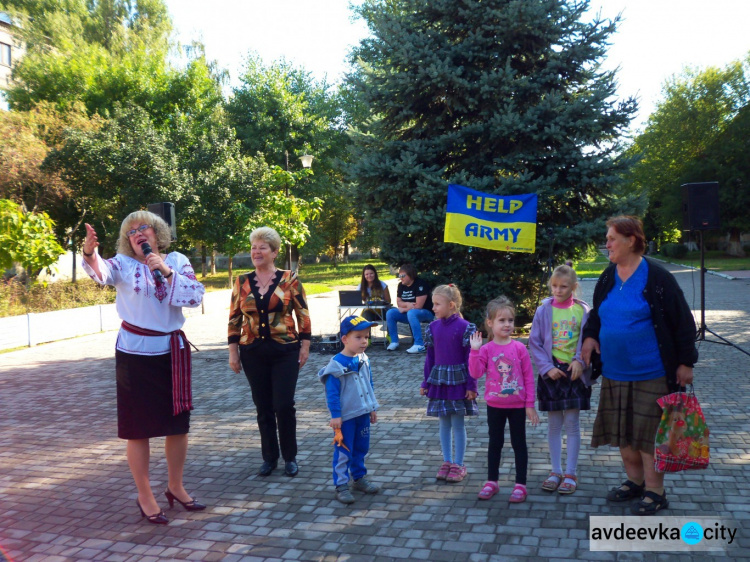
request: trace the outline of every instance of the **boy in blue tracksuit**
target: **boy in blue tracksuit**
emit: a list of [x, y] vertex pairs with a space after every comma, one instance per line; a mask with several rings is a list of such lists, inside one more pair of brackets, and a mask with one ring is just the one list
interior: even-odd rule
[[378, 422], [376, 411], [379, 406], [375, 398], [369, 361], [364, 352], [367, 348], [370, 328], [375, 324], [360, 316], [350, 316], [341, 321], [340, 332], [344, 349], [332, 358], [327, 366], [319, 371], [318, 375], [325, 388], [327, 405], [331, 415], [329, 426], [335, 430], [340, 429], [344, 441], [334, 445], [333, 466], [333, 482], [336, 489], [336, 497], [341, 503], [349, 504], [355, 501], [349, 486], [350, 474], [353, 480], [352, 489], [373, 495], [380, 490], [376, 485], [368, 481], [364, 460], [369, 448], [370, 424]]

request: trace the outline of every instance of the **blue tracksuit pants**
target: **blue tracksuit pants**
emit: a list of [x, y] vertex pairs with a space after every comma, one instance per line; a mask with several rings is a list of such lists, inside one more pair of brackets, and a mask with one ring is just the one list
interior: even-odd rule
[[334, 487], [347, 484], [351, 478], [358, 480], [367, 474], [364, 462], [366, 454], [369, 450], [370, 432], [370, 414], [368, 413], [343, 422], [341, 427], [344, 443], [349, 449], [349, 451], [334, 444], [333, 464], [333, 479]]

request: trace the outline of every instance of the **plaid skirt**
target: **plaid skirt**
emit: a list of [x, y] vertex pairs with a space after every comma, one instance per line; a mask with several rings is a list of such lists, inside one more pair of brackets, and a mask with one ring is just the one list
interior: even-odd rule
[[617, 381], [602, 377], [602, 381], [598, 409], [593, 429], [591, 447], [609, 445], [621, 448], [628, 447], [653, 456], [655, 437], [663, 412], [656, 400], [670, 393], [665, 376], [652, 380], [632, 382]]
[[478, 415], [478, 408], [476, 400], [469, 400], [465, 399], [459, 400], [433, 399], [429, 399], [426, 412], [427, 416], [438, 417], [457, 414], [467, 416]]
[[[537, 398], [540, 411], [556, 411], [576, 409], [583, 410], [590, 410], [591, 387], [587, 387], [581, 377], [572, 382], [568, 373], [568, 376], [553, 380], [539, 375], [537, 382]], [[553, 357], [553, 365], [564, 372], [568, 372], [569, 364], [562, 363]]]

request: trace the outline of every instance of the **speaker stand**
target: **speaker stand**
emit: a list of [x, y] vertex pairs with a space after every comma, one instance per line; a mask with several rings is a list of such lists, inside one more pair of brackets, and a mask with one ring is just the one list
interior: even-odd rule
[[[733, 347], [746, 355], [750, 356], [750, 352], [745, 350], [709, 329], [706, 325], [705, 316], [705, 276], [706, 272], [705, 263], [705, 252], [703, 236], [703, 231], [699, 229], [700, 251], [700, 286], [701, 306], [700, 325], [696, 337], [696, 342], [704, 341], [708, 343], [714, 343]], [[706, 333], [710, 333], [721, 341], [706, 339]]]

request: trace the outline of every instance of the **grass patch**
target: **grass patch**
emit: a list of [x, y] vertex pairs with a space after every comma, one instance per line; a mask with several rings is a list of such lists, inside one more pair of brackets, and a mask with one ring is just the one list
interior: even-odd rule
[[116, 294], [114, 287], [101, 286], [86, 276], [75, 283], [62, 281], [45, 285], [33, 285], [27, 290], [23, 284], [12, 281], [8, 283], [0, 283], [0, 317], [14, 316], [30, 313], [37, 313], [74, 308], [114, 303]]
[[574, 268], [579, 278], [598, 278], [610, 262], [603, 254], [597, 251], [596, 255], [592, 258], [584, 259], [574, 264]]
[[[721, 251], [705, 251], [705, 267], [710, 270], [719, 272], [726, 271], [739, 271], [750, 270], [750, 257], [737, 257], [729, 256], [725, 253]], [[700, 251], [688, 252], [685, 257], [680, 259], [667, 257], [657, 253], [656, 257], [670, 263], [689, 265], [698, 268], [700, 267]]]

